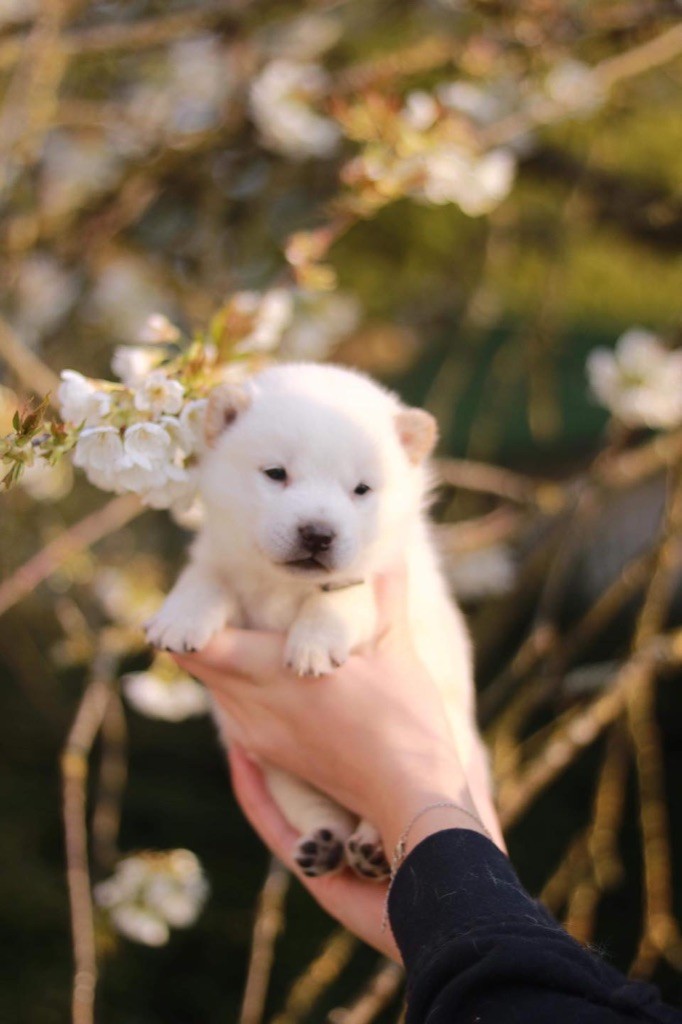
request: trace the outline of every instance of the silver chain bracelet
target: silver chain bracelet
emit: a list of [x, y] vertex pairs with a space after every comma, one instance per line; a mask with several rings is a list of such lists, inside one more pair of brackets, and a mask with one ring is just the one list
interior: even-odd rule
[[455, 809], [477, 823], [482, 832], [492, 841], [494, 841], [490, 833], [478, 815], [468, 810], [460, 804], [449, 801], [439, 801], [425, 806], [415, 814], [399, 837], [394, 850], [390, 868], [390, 879], [385, 899], [381, 930], [385, 931], [388, 924], [388, 910], [390, 894], [398, 871], [404, 860], [406, 855], [407, 840], [413, 827], [421, 817], [432, 810], [446, 808]]

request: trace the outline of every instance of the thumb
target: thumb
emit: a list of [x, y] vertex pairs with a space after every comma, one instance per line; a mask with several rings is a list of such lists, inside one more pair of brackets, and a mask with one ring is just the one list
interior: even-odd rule
[[375, 584], [375, 589], [377, 601], [378, 623], [377, 635], [379, 639], [389, 633], [399, 636], [403, 636], [407, 634], [409, 620], [408, 601], [408, 577], [406, 564], [402, 563], [394, 569], [378, 577]]

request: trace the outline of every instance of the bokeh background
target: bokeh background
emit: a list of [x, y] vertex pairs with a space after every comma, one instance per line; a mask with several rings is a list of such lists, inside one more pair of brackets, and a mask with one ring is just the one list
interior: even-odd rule
[[[447, 571], [470, 616], [478, 651], [481, 718], [490, 744], [511, 854], [523, 881], [584, 941], [593, 943], [622, 969], [657, 982], [670, 1002], [682, 1003], [682, 701], [679, 672], [682, 379], [678, 355], [682, 285], [682, 28], [677, 0], [367, 0], [355, 2], [0, 0], [0, 274], [0, 432], [11, 433], [13, 411], [55, 390], [64, 367], [107, 380], [116, 350], [118, 370], [166, 329], [159, 313], [191, 338], [238, 296], [261, 317], [261, 333], [249, 343], [257, 357], [333, 359], [366, 369], [439, 417], [442, 478], [435, 508]], [[135, 495], [104, 496], [64, 459], [55, 467], [33, 466], [0, 501], [0, 673], [2, 838], [0, 842], [1, 1019], [49, 1024], [69, 1018], [73, 963], [62, 815], [65, 794], [82, 882], [82, 766], [87, 766], [88, 866], [95, 885], [110, 877], [121, 857], [145, 850], [189, 849], [198, 857], [212, 890], [192, 927], [171, 928], [167, 943], [153, 947], [124, 936], [105, 906], [94, 906], [98, 981], [96, 1021], [128, 1024], [396, 1020], [400, 1011], [400, 977], [343, 934], [275, 869], [269, 876], [266, 920], [281, 924], [268, 985], [263, 935], [247, 1008], [242, 1007], [256, 900], [270, 862], [235, 807], [215, 733], [195, 693], [151, 664], [137, 625], [175, 576], [190, 534], [163, 511], [142, 511]], [[79, 708], [77, 727], [63, 792], [59, 758]], [[261, 312], [273, 288], [289, 298]]]

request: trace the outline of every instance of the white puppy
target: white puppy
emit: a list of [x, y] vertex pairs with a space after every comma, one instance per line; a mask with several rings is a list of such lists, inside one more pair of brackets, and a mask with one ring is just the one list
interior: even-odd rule
[[[200, 464], [200, 490], [205, 507], [205, 521], [192, 549], [190, 562], [147, 631], [151, 643], [175, 651], [202, 648], [214, 633], [227, 624], [287, 632], [286, 662], [299, 675], [325, 675], [344, 662], [354, 647], [373, 638], [376, 627], [374, 576], [406, 561], [408, 577], [410, 620], [417, 652], [443, 692], [463, 758], [485, 761], [474, 721], [470, 646], [462, 615], [449, 596], [437, 562], [425, 514], [429, 478], [426, 463], [438, 435], [434, 419], [422, 410], [404, 407], [395, 396], [358, 373], [328, 365], [292, 364], [266, 369], [243, 386], [222, 385], [212, 393], [206, 415], [206, 448]], [[305, 873], [316, 875], [338, 868], [345, 858], [362, 875], [379, 877], [387, 872], [378, 832], [300, 781], [266, 766], [268, 785], [287, 819], [302, 835], [295, 855]], [[230, 722], [220, 723], [224, 733], [230, 737]]]

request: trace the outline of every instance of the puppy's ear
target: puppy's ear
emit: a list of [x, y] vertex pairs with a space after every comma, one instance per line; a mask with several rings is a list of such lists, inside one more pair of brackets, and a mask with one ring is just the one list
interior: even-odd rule
[[239, 385], [233, 384], [221, 384], [210, 393], [206, 410], [204, 430], [206, 443], [210, 447], [214, 445], [222, 432], [235, 421], [238, 415], [247, 409], [251, 400], [245, 389]]
[[417, 465], [427, 458], [432, 452], [438, 439], [438, 426], [433, 416], [424, 410], [417, 408], [407, 408], [398, 413], [395, 420], [399, 438], [406, 451], [410, 462]]

